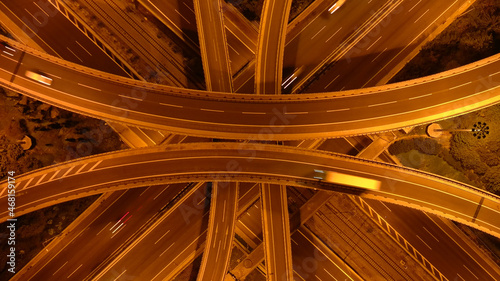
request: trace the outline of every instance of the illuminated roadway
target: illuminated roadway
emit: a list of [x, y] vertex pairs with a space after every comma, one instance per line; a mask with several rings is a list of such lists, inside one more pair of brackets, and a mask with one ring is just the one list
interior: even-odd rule
[[[474, 227], [498, 237], [500, 236], [500, 222], [498, 218], [500, 210], [500, 201], [498, 197], [470, 186], [438, 176], [406, 168], [341, 155], [280, 146], [231, 143], [194, 143], [114, 152], [57, 165], [31, 172], [17, 178], [17, 216], [59, 203], [108, 191], [142, 186], [181, 182], [229, 180], [233, 181], [283, 184], [301, 187], [349, 192], [363, 196], [415, 208], [443, 216]], [[381, 181], [382, 187], [380, 191], [366, 191], [354, 188], [342, 187], [313, 179], [313, 169], [336, 171], [369, 178]], [[0, 201], [6, 204], [5, 181]], [[7, 212], [3, 211], [0, 216], [3, 222], [7, 219]], [[233, 169], [228, 171], [227, 162], [234, 163]]]
[[[215, 182], [212, 189], [208, 229], [205, 247], [199, 272], [197, 276], [197, 280], [223, 280], [229, 269], [229, 265], [234, 235], [235, 224], [237, 211], [238, 193], [239, 188], [237, 183]], [[222, 204], [222, 206], [214, 206]]]
[[[229, 55], [232, 70], [234, 74], [248, 63], [249, 60], [253, 58], [257, 39], [257, 29], [231, 5], [222, 0], [222, 10], [226, 32]], [[178, 37], [192, 45], [195, 51], [200, 51], [197, 47], [198, 41], [195, 13], [193, 5], [193, 1], [181, 1], [177, 2], [171, 1], [149, 0], [139, 0], [140, 3], [159, 20], [171, 29]]]
[[286, 185], [277, 185], [263, 183], [261, 186], [262, 222], [263, 236], [263, 243], [265, 250], [266, 278], [270, 281], [274, 281], [289, 280], [293, 279], [292, 256], [289, 221]]
[[[183, 134], [223, 138], [277, 140], [344, 136], [377, 132], [426, 123], [455, 116], [496, 104], [500, 99], [498, 90], [500, 55], [496, 55], [472, 64], [449, 71], [414, 80], [378, 87], [332, 93], [293, 95], [249, 95], [198, 91], [151, 84], [111, 75], [82, 67], [32, 50], [25, 52], [18, 51], [11, 57], [1, 55], [0, 83], [6, 87], [51, 104], [87, 115], [133, 125]], [[41, 69], [54, 80], [51, 86], [43, 85], [24, 76], [25, 70]], [[18, 50], [21, 45], [15, 44]]]
[[200, 45], [200, 51], [202, 59], [205, 78], [206, 89], [210, 91], [227, 92], [233, 92], [232, 87], [232, 74], [229, 59], [228, 46], [225, 31], [222, 9], [222, 0], [212, 1], [194, 0], [194, 7]]
[[283, 63], [283, 58], [285, 42], [286, 29], [292, 0], [275, 1], [273, 0], [265, 0], [263, 5], [256, 52], [255, 73], [255, 94], [274, 94], [279, 95], [281, 92], [281, 87]]

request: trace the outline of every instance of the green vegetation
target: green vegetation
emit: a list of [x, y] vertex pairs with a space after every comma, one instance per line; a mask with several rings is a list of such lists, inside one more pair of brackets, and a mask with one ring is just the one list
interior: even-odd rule
[[[396, 82], [426, 76], [467, 64], [500, 52], [500, 0], [478, 0], [461, 16], [432, 41], [425, 45], [417, 56], [406, 65], [390, 82]], [[500, 145], [498, 132], [500, 117], [500, 106], [495, 106], [442, 122], [445, 129], [470, 129], [473, 124], [480, 121], [487, 122], [491, 129], [490, 134], [486, 139], [478, 140], [469, 133], [465, 132], [455, 132], [443, 135], [443, 138], [449, 138], [449, 143], [446, 148], [441, 147], [437, 153], [433, 154], [461, 173], [472, 183], [493, 193], [500, 194]], [[394, 143], [390, 149], [391, 153], [400, 157], [412, 150], [428, 154], [416, 144], [408, 140]], [[424, 146], [429, 145], [429, 140], [421, 140], [416, 143]]]
[[403, 166], [409, 167], [432, 173], [457, 180], [469, 184], [473, 183], [463, 175], [460, 163], [453, 158], [449, 153], [448, 149], [443, 148], [443, 146], [434, 139], [419, 136], [412, 138], [399, 140], [392, 144], [388, 149], [391, 154], [397, 156]]
[[[423, 170], [461, 181], [486, 190], [493, 193], [500, 194], [500, 135], [499, 131], [500, 123], [500, 106], [494, 106], [486, 109], [441, 122], [442, 128], [451, 130], [452, 132], [444, 132], [440, 139], [434, 139], [421, 135], [411, 135], [407, 138], [394, 142], [388, 149], [392, 155], [396, 155], [405, 166]], [[486, 122], [490, 128], [490, 134], [484, 139], [476, 139], [471, 132], [463, 131], [453, 132], [454, 129], [470, 129], [477, 121]]]

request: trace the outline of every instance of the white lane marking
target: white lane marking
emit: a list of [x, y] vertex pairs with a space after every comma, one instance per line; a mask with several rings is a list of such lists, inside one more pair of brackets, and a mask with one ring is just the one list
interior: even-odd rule
[[477, 279], [479, 279], [465, 264], [462, 265]]
[[195, 11], [184, 2], [183, 3], [187, 8], [193, 12], [194, 15]]
[[34, 178], [30, 178], [24, 187], [21, 189], [20, 190], [24, 189], [29, 186], [29, 185]]
[[346, 111], [351, 109], [349, 108], [345, 108], [341, 109], [336, 109], [328, 110], [325, 112], [331, 112]]
[[299, 244], [293, 239], [290, 240], [297, 245]]
[[139, 196], [139, 197], [143, 195], [150, 187], [151, 189], [151, 186], [147, 187]]
[[62, 270], [62, 266], [63, 268], [68, 262], [67, 260], [61, 267], [52, 274], [54, 276], [61, 268]]
[[118, 280], [126, 271], [126, 268], [124, 271], [113, 280], [114, 281]]
[[97, 88], [86, 85], [85, 84], [77, 83], [78, 85], [84, 87], [98, 91], [102, 91], [102, 90]]
[[176, 9], [175, 8], [175, 12], [187, 22], [190, 24], [189, 20], [188, 20]]
[[63, 175], [62, 178], [66, 177], [73, 169], [75, 166], [71, 166]]
[[391, 212], [393, 211], [384, 203], [385, 202], [380, 201], [379, 201], [381, 204]]
[[[189, 247], [194, 243], [198, 241], [199, 237], [200, 237], [206, 233], [206, 230], [201, 234], [192, 242], [180, 253], [174, 258], [173, 259], [169, 259], [170, 261], [167, 265], [163, 267], [163, 269], [159, 272], [151, 279], [149, 280], [155, 280], [159, 275], [163, 273], [163, 271], [167, 268], [178, 259], [178, 257], [184, 253], [187, 249], [191, 249]], [[177, 263], [176, 264], [177, 266]]]
[[315, 276], [318, 280], [322, 281], [322, 279], [318, 276], [315, 274]]
[[163, 188], [161, 192], [156, 195], [153, 199], [154, 200], [162, 194], [168, 187], [168, 185], [164, 188]]
[[49, 181], [52, 181], [53, 180], [56, 175], [57, 177], [57, 175], [60, 171], [61, 170], [57, 170], [50, 178]]
[[226, 209], [226, 200], [224, 200], [223, 205], [223, 212], [222, 221], [224, 224]]
[[229, 44], [227, 45], [238, 55], [240, 55], [240, 53]]
[[82, 45], [77, 41], [75, 40], [76, 43], [85, 51], [91, 56], [93, 55]]
[[413, 7], [408, 10], [408, 12], [410, 12], [423, 0], [419, 0]]
[[213, 112], [217, 112], [222, 113], [225, 111], [221, 110], [209, 109], [200, 108], [200, 110], [204, 111]]
[[329, 39], [332, 39], [333, 36], [335, 36], [336, 33], [337, 35], [337, 31], [338, 32], [343, 28], [341, 27], [336, 31], [334, 31], [336, 32], [332, 34], [332, 36], [331, 36], [327, 39], [326, 39], [325, 43], [331, 40]]
[[154, 244], [156, 245], [162, 238], [170, 232], [170, 230], [169, 230], [163, 234]]
[[324, 88], [325, 89], [331, 85], [340, 75], [340, 74], [336, 76], [332, 81], [327, 84]]
[[25, 8], [24, 10], [36, 20], [40, 25], [41, 27], [42, 24], [38, 19]]
[[464, 83], [454, 87], [448, 89], [451, 90], [464, 86], [472, 83], [471, 80], [470, 82]]
[[322, 30], [326, 28], [326, 25], [324, 26], [312, 37], [311, 36], [311, 40], [317, 36]]
[[204, 202], [206, 198], [203, 198], [196, 204], [199, 205]]
[[438, 242], [440, 241], [428, 230], [424, 227], [422, 228], [430, 235]]
[[80, 62], [83, 62], [83, 60], [76, 55], [69, 47], [66, 47], [66, 49], [72, 53], [79, 61], [80, 59]]
[[336, 280], [337, 280], [331, 273], [324, 268], [322, 269], [333, 278]]
[[123, 95], [119, 94], [118, 96], [125, 98], [133, 99], [134, 100], [143, 101], [143, 99], [141, 99], [133, 97]]
[[264, 112], [240, 112], [243, 114], [267, 114]]
[[[215, 224], [216, 222], [215, 229], [215, 235], [213, 236], [217, 237], [218, 231], [218, 225], [219, 225], [216, 221]], [[214, 242], [212, 248], [215, 248], [216, 244], [216, 242], [219, 242], [219, 246], [220, 244], [220, 240], [218, 239], [214, 239]]]
[[69, 279], [80, 267], [84, 264], [81, 264], [78, 268], [73, 271], [70, 275], [68, 275], [67, 279]]
[[389, 102], [382, 103], [376, 104], [368, 105], [368, 107], [372, 107], [384, 105], [395, 103], [398, 101], [391, 101]]
[[418, 235], [416, 235], [417, 238], [430, 249], [432, 250], [432, 248]]
[[388, 62], [382, 67], [379, 67], [379, 71], [368, 80], [361, 88], [365, 87], [368, 83], [369, 83], [383, 70], [395, 59], [412, 44], [416, 40], [428, 29], [439, 19], [454, 5], [459, 1], [455, 0], [450, 6], [437, 17], [436, 16], [435, 20], [431, 23], [424, 29], [415, 37], [402, 49]]
[[300, 114], [307, 114], [310, 112], [285, 112], [285, 114], [289, 114], [293, 115]]
[[80, 168], [75, 174], [77, 174], [81, 172], [86, 166], [88, 163], [89, 162], [86, 163], [81, 167]]
[[12, 54], [8, 52], [7, 53], [4, 49], [3, 53], [8, 54], [6, 55], [14, 56], [14, 54]]
[[429, 9], [425, 12], [415, 21], [413, 22], [415, 23], [421, 19], [430, 9]]
[[102, 228], [96, 235], [96, 236], [100, 234], [104, 229], [106, 229], [111, 222], [107, 222], [109, 223], [105, 225], [106, 226]]
[[457, 276], [461, 278], [459, 279], [462, 279], [464, 281], [466, 280], [457, 273]]
[[47, 174], [43, 174], [41, 178], [39, 179], [35, 185], [35, 186], [40, 184], [40, 182], [44, 179]]
[[491, 274], [489, 272], [486, 268], [482, 266], [482, 263], [475, 259], [462, 245], [463, 242], [458, 241], [449, 234], [447, 230], [443, 229], [442, 225], [439, 225], [443, 222], [440, 223], [436, 222], [433, 218], [426, 213], [424, 213], [438, 228], [452, 240], [454, 241], [457, 246], [475, 262], [480, 267], [493, 279], [495, 279], [495, 277]]
[[500, 73], [500, 71], [490, 74], [489, 75], [490, 77], [496, 75]]
[[376, 41], [372, 43], [366, 50], [368, 50], [373, 46], [380, 40], [382, 36], [381, 36], [376, 40], [374, 40]]
[[378, 54], [371, 62], [373, 62], [381, 55], [387, 50], [387, 46], [383, 51]]
[[87, 172], [89, 172], [93, 170], [94, 170], [94, 168], [98, 166], [102, 161], [103, 163], [103, 160], [101, 160], [99, 161], [90, 168]]
[[61, 77], [53, 74], [51, 73], [45, 73], [48, 75], [53, 78], [56, 78], [61, 79]]
[[160, 257], [167, 251], [176, 243], [174, 241], [169, 247], [162, 252], [159, 256]]
[[216, 260], [215, 258], [216, 265], [217, 263], [219, 255], [220, 256], [219, 252], [220, 254], [220, 246], [221, 242], [219, 239], [218, 244], [216, 256]]
[[[228, 236], [229, 232], [229, 227], [230, 226], [226, 227], [225, 235], [224, 237], [228, 238], [226, 239], [231, 239], [229, 235]], [[223, 250], [227, 249], [224, 247], [228, 244], [226, 243], [224, 243], [223, 246]]]
[[427, 94], [419, 96], [409, 98], [409, 100], [417, 99], [420, 98], [432, 95], [432, 93], [428, 94]]
[[49, 17], [49, 14], [44, 10], [35, 2], [33, 1], [34, 4], [48, 17]]
[[171, 106], [172, 107], [183, 108], [183, 106], [170, 104], [163, 103], [159, 103], [160, 105]]

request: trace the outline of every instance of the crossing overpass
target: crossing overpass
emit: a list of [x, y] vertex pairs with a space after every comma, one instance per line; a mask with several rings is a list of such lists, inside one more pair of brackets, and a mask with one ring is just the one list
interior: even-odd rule
[[[410, 81], [371, 88], [330, 93], [291, 95], [250, 95], [202, 91], [152, 84], [116, 76], [90, 69], [58, 59], [13, 42], [8, 41], [17, 50], [12, 57], [0, 56], [0, 79], [1, 85], [45, 102], [76, 112], [106, 120], [142, 127], [199, 136], [240, 139], [284, 140], [334, 137], [373, 133], [426, 123], [459, 115], [498, 103], [500, 96], [498, 89], [500, 78], [500, 54], [450, 71]], [[26, 70], [40, 70], [53, 79], [51, 87], [25, 77]]]
[[[471, 186], [442, 177], [416, 170], [338, 154], [288, 147], [248, 143], [192, 143], [119, 151], [67, 162], [27, 173], [16, 178], [16, 216], [59, 203], [104, 192], [150, 185], [181, 182], [206, 181], [218, 182], [225, 181], [268, 183], [351, 193], [365, 197], [398, 204], [436, 214], [471, 226], [500, 238], [500, 198]], [[364, 190], [330, 183], [314, 179], [314, 168], [378, 180], [382, 183], [380, 190]], [[7, 204], [7, 181], [2, 181], [0, 204]], [[0, 215], [2, 222], [8, 218], [8, 211], [2, 211]]]

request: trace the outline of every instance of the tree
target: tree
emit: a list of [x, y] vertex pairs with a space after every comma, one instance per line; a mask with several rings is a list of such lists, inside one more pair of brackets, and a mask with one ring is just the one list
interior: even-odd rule
[[496, 166], [492, 168], [491, 168], [486, 172], [482, 178], [482, 181], [486, 184], [487, 190], [493, 193], [500, 191], [500, 166]]

